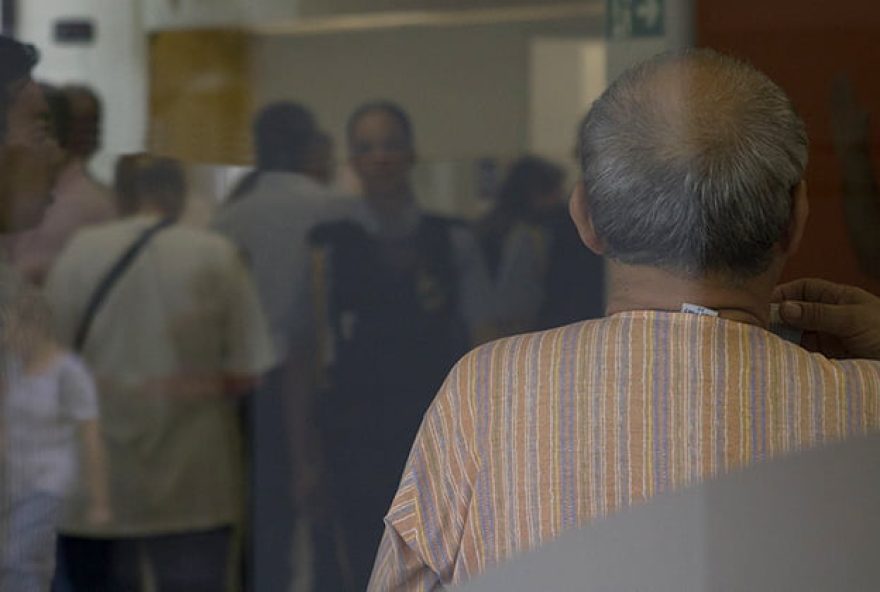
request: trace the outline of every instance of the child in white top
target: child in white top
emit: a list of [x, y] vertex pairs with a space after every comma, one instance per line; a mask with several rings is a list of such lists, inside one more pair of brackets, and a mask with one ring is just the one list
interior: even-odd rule
[[90, 513], [90, 520], [101, 523], [109, 518], [102, 450], [98, 425], [98, 406], [95, 385], [84, 365], [72, 354], [63, 350], [52, 337], [50, 312], [44, 300], [31, 290], [23, 290], [7, 323], [5, 339], [11, 363], [0, 400], [3, 406], [4, 440], [2, 450], [6, 501], [9, 505], [8, 522], [0, 533], [0, 590], [31, 591], [47, 591], [54, 571], [55, 537], [64, 501], [71, 493], [70, 488], [78, 471], [84, 470], [95, 501]]

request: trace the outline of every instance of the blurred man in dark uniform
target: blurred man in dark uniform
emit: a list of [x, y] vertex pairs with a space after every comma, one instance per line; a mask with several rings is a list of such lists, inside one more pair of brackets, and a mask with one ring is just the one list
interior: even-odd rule
[[[488, 278], [477, 242], [461, 221], [425, 213], [416, 203], [409, 175], [416, 160], [410, 119], [398, 105], [378, 101], [358, 108], [349, 120], [347, 131], [351, 165], [362, 183], [364, 198], [348, 219], [319, 225], [312, 233], [317, 304], [326, 323], [321, 342], [330, 384], [319, 408], [328, 480], [341, 533], [344, 583], [359, 591], [365, 588], [382, 530], [381, 515], [387, 508], [400, 477], [400, 464], [407, 456], [407, 441], [413, 437], [435, 390], [454, 361], [487, 331]], [[326, 577], [334, 571], [322, 562], [318, 571], [319, 589], [331, 589]]]

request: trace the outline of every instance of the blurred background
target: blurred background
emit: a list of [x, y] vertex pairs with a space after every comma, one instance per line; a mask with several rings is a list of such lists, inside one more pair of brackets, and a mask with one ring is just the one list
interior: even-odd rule
[[[811, 214], [802, 248], [790, 262], [785, 279], [812, 275], [880, 292], [876, 254], [865, 253], [877, 221], [854, 214], [845, 198], [847, 156], [840, 148], [853, 139], [870, 170], [880, 132], [869, 117], [880, 109], [880, 4], [874, 0], [737, 0], [448, 0], [440, 3], [427, 0], [0, 0], [0, 20], [4, 34], [38, 46], [41, 56], [33, 79], [57, 87], [74, 84], [92, 88], [102, 107], [97, 153], [87, 159], [88, 174], [106, 188], [119, 183], [117, 161], [124, 154], [145, 153], [178, 160], [186, 178], [185, 224], [202, 230], [216, 226], [232, 195], [249, 187], [240, 183], [256, 164], [252, 123], [266, 104], [292, 100], [310, 110], [325, 137], [330, 174], [325, 180], [334, 196], [355, 199], [365, 192], [348, 143], [354, 137], [346, 122], [358, 106], [377, 99], [393, 101], [407, 111], [413, 131], [411, 188], [420, 208], [472, 225], [490, 263], [496, 307], [511, 293], [504, 286], [505, 262], [492, 264], [494, 220], [510, 231], [512, 219], [494, 218], [522, 156], [536, 157], [551, 180], [528, 199], [549, 200], [559, 211], [578, 176], [576, 131], [591, 102], [628, 66], [663, 51], [706, 46], [747, 60], [783, 86], [807, 124], [810, 141], [808, 180]], [[316, 583], [322, 555], [335, 545], [314, 532], [326, 513], [281, 498], [266, 500], [264, 518], [243, 518], [229, 589], [274, 590], [335, 589]], [[593, 261], [580, 310], [535, 321], [542, 295], [520, 294], [525, 307], [477, 338], [473, 326], [469, 347], [493, 337], [602, 315], [602, 263]], [[311, 442], [289, 445], [286, 439], [297, 426], [297, 406], [277, 411], [286, 421], [275, 435], [261, 441], [261, 412], [244, 408], [239, 412], [247, 466], [274, 455], [282, 441], [294, 456]], [[279, 546], [292, 567], [262, 580], [258, 549]], [[268, 470], [289, 489], [300, 487], [289, 462]], [[270, 524], [273, 515], [290, 527], [278, 540]], [[302, 342], [325, 356], [325, 342]], [[327, 385], [307, 385], [308, 398]], [[247, 482], [257, 489], [264, 478], [257, 475]], [[523, 217], [537, 227], [548, 221]], [[574, 236], [570, 224], [559, 232]]]

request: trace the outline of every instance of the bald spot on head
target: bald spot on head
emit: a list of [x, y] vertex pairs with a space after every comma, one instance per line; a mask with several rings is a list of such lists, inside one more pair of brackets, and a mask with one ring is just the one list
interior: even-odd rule
[[762, 73], [745, 63], [708, 50], [697, 50], [681, 54], [664, 54], [628, 70], [597, 100], [584, 122], [581, 137], [581, 153], [585, 187], [591, 203], [591, 213], [596, 229], [608, 247], [607, 254], [628, 263], [656, 265], [694, 274], [719, 271], [748, 276], [766, 267], [772, 246], [787, 228], [791, 190], [802, 178], [806, 161], [806, 133], [784, 92]]
[[756, 155], [758, 151], [783, 151], [778, 138], [767, 125], [768, 118], [775, 116], [778, 109], [787, 107], [767, 94], [769, 80], [758, 72], [724, 56], [712, 53], [691, 55], [659, 65], [640, 80], [635, 77], [630, 85], [626, 86], [619, 103], [618, 122], [623, 124], [618, 131], [634, 146], [640, 146], [644, 156], [658, 163], [693, 167], [692, 171], [714, 176], [730, 165], [738, 169], [738, 164]]

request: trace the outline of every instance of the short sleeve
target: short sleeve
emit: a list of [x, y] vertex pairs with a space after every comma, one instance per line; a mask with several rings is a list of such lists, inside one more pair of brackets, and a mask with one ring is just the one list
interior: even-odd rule
[[81, 361], [72, 355], [68, 354], [61, 367], [59, 377], [59, 385], [61, 408], [65, 417], [76, 421], [85, 421], [97, 419], [99, 411], [96, 387], [92, 377]]

